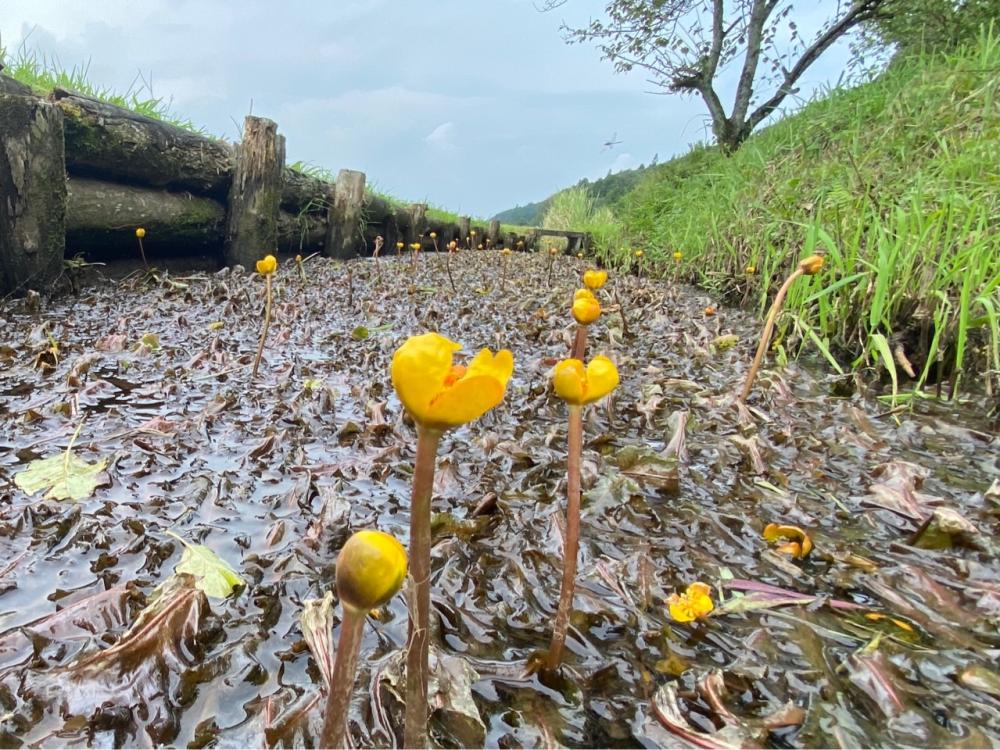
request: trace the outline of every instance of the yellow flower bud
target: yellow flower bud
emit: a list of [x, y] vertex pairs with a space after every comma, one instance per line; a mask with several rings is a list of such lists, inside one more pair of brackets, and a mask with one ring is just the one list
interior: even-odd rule
[[752, 275], [756, 273], [756, 267], [753, 265], [748, 265], [745, 270], [745, 271], [748, 275]]
[[410, 246], [411, 250], [415, 251], [419, 251], [421, 249], [421, 245], [419, 242], [415, 242], [410, 244]]
[[575, 256], [579, 259], [583, 259], [584, 258], [584, 254], [582, 253], [577, 253], [577, 256]]
[[476, 237], [477, 235], [476, 229], [475, 231], [474, 229], [470, 231], [470, 236], [472, 237]]
[[482, 243], [478, 244], [478, 250], [482, 250], [484, 249], [484, 245]]
[[575, 320], [582, 325], [588, 325], [596, 321], [601, 316], [601, 307], [598, 301], [592, 297], [582, 296], [574, 300], [572, 307], [572, 313]]
[[578, 288], [574, 293], [574, 302], [580, 299], [586, 298], [587, 299], [597, 299], [593, 293], [590, 289], [586, 288]]
[[436, 239], [437, 237], [437, 233], [432, 231], [429, 236], [430, 236], [431, 239]]
[[135, 231], [135, 236], [140, 239], [144, 238], [146, 234], [146, 230], [142, 227], [138, 227]]
[[294, 259], [296, 263], [302, 263], [303, 259], [301, 254], [296, 254], [295, 259]]
[[269, 254], [262, 259], [256, 262], [256, 271], [262, 275], [268, 275], [272, 274], [276, 271], [277, 263], [275, 256]]
[[824, 258], [819, 255], [812, 255], [799, 262], [799, 267], [805, 274], [810, 275], [817, 274], [821, 269], [824, 263]]
[[602, 354], [593, 358], [586, 368], [579, 359], [564, 359], [556, 365], [553, 376], [553, 386], [557, 395], [568, 403], [574, 405], [583, 405], [595, 402], [610, 393], [619, 383], [619, 375], [613, 362]]
[[407, 566], [406, 552], [398, 540], [386, 533], [374, 530], [363, 530], [352, 535], [344, 545], [337, 558], [336, 573], [336, 583], [338, 595], [343, 605], [357, 611], [364, 612], [383, 605], [399, 591], [406, 576]]
[[591, 269], [584, 273], [583, 278], [584, 284], [591, 289], [600, 289], [606, 283], [608, 276], [608, 271]]
[[392, 382], [400, 400], [414, 419], [428, 428], [443, 430], [475, 420], [500, 403], [514, 368], [513, 356], [509, 350], [501, 350], [494, 355], [489, 349], [482, 349], [466, 367], [452, 364], [453, 353], [461, 349], [460, 345], [436, 333], [427, 333], [409, 338], [394, 354], [391, 366]]
[[711, 597], [711, 589], [707, 584], [700, 582], [694, 582], [688, 586], [684, 594], [671, 594], [667, 601], [671, 617], [678, 622], [689, 622], [706, 616], [713, 611], [714, 607]]
[[558, 250], [554, 247], [550, 247], [549, 250], [549, 254], [554, 256], [558, 254]]
[[397, 241], [396, 243], [396, 247], [398, 250], [402, 250], [405, 246], [403, 242], [401, 241]]
[[683, 258], [683, 253], [679, 250], [674, 252], [672, 256], [675, 262], [680, 262]]
[[457, 250], [458, 244], [455, 240], [453, 240], [449, 242], [447, 246], [449, 251], [453, 251]]
[[635, 257], [640, 259], [644, 257], [644, 251], [640, 249], [634, 251], [634, 253]]

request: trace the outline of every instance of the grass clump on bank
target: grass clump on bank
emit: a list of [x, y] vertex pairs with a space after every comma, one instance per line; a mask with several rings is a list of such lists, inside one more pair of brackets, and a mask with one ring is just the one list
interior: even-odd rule
[[[954, 53], [903, 57], [873, 83], [848, 90], [837, 90], [752, 137], [739, 152], [728, 158], [714, 149], [701, 147], [654, 170], [619, 206], [619, 216], [630, 235], [665, 272], [673, 273], [672, 253], [683, 251], [682, 275], [733, 302], [749, 302], [763, 312], [776, 287], [803, 255], [816, 251], [825, 253], [828, 271], [791, 291], [776, 340], [789, 338], [816, 345], [834, 366], [876, 364], [891, 371], [913, 369], [917, 389], [946, 371], [1000, 372], [1000, 164], [995, 155], [1000, 136], [1000, 38], [985, 31], [977, 42]], [[629, 244], [597, 243], [607, 262], [628, 263]]]

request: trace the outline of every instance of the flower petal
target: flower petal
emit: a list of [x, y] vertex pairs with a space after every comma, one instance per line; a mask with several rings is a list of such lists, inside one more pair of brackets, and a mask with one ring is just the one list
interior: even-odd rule
[[608, 358], [602, 355], [598, 355], [591, 360], [586, 369], [586, 393], [584, 403], [592, 403], [604, 397], [617, 387], [619, 383], [619, 375], [613, 362]]
[[579, 359], [566, 359], [561, 361], [556, 365], [553, 375], [553, 387], [559, 397], [571, 404], [582, 405], [587, 392], [586, 376], [583, 364]]
[[667, 600], [668, 607], [671, 618], [678, 622], [689, 622], [695, 620], [696, 616], [692, 611], [686, 596], [680, 596], [675, 593], [669, 596]]
[[477, 354], [469, 364], [465, 377], [475, 377], [486, 375], [493, 377], [499, 381], [504, 388], [512, 375], [514, 366], [513, 353], [505, 349], [498, 352], [494, 355], [489, 349], [484, 348]]
[[453, 352], [462, 349], [460, 345], [436, 333], [428, 333], [408, 338], [394, 353], [391, 366], [391, 378], [399, 399], [415, 420], [422, 422], [426, 421], [432, 401], [443, 391], [445, 380], [451, 370]]
[[468, 374], [452, 386], [440, 392], [430, 405], [423, 420], [429, 426], [445, 429], [458, 426], [475, 420], [502, 401], [505, 388], [499, 379], [490, 375], [482, 375], [470, 377]]

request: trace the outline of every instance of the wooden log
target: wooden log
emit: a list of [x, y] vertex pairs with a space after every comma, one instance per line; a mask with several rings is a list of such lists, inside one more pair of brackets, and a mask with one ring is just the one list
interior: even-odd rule
[[64, 160], [63, 116], [59, 109], [37, 98], [0, 93], [0, 292], [7, 293], [44, 286], [58, 277], [62, 270], [65, 234], [66, 186]]
[[29, 86], [18, 81], [6, 75], [0, 75], [0, 94], [7, 94], [27, 96], [32, 95], [32, 90]]
[[324, 250], [328, 256], [343, 259], [351, 258], [362, 248], [365, 240], [362, 222], [365, 193], [365, 174], [359, 171], [343, 169], [338, 172], [331, 206], [327, 218], [327, 236]]
[[71, 178], [68, 183], [68, 195], [66, 221], [66, 251], [69, 256], [83, 251], [91, 260], [121, 259], [140, 256], [134, 232], [137, 227], [145, 228], [144, 250], [148, 258], [153, 262], [159, 257], [204, 254], [212, 254], [220, 260], [225, 226], [225, 207], [218, 201], [185, 193], [174, 193], [152, 188], [130, 186], [82, 178]]
[[67, 170], [72, 174], [209, 195], [222, 199], [226, 194], [231, 180], [233, 165], [233, 148], [227, 144], [160, 121], [56, 87], [50, 97], [63, 112], [65, 120]]
[[487, 232], [487, 238], [492, 246], [496, 246], [500, 240], [500, 222], [497, 220], [491, 220]]
[[277, 134], [277, 124], [266, 118], [247, 116], [245, 120], [243, 138], [236, 152], [236, 161], [227, 206], [224, 260], [230, 266], [239, 264], [250, 269], [258, 259], [276, 250], [278, 218], [285, 152], [284, 137]]
[[329, 197], [334, 187], [332, 182], [285, 167], [284, 172], [284, 179], [281, 194], [281, 208], [291, 213], [307, 213], [320, 215], [325, 217], [330, 205]]
[[458, 235], [457, 240], [461, 247], [465, 247], [470, 235], [471, 225], [471, 219], [467, 216], [460, 216], [458, 224]]

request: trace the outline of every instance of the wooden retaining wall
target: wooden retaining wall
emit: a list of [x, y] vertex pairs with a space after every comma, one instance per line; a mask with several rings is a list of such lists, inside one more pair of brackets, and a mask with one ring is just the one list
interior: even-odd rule
[[499, 221], [477, 226], [467, 216], [454, 223], [431, 220], [423, 203], [400, 208], [365, 191], [365, 174], [342, 169], [333, 184], [284, 166], [284, 138], [270, 119], [247, 116], [241, 143], [234, 146], [61, 88], [42, 99], [13, 79], [0, 75], [0, 294], [44, 286], [61, 273], [64, 258], [78, 256], [103, 261], [137, 257], [135, 228], [146, 229], [145, 252], [150, 257], [216, 256], [221, 264], [248, 266], [268, 252], [324, 254], [342, 259], [371, 254], [376, 236], [384, 237], [385, 252], [394, 252], [396, 242], [420, 242], [425, 250], [434, 250], [433, 231], [442, 250], [450, 240], [506, 246], [532, 248], [543, 234], [567, 237], [568, 252], [586, 251], [590, 239], [583, 233], [537, 230], [525, 236], [501, 235]]

